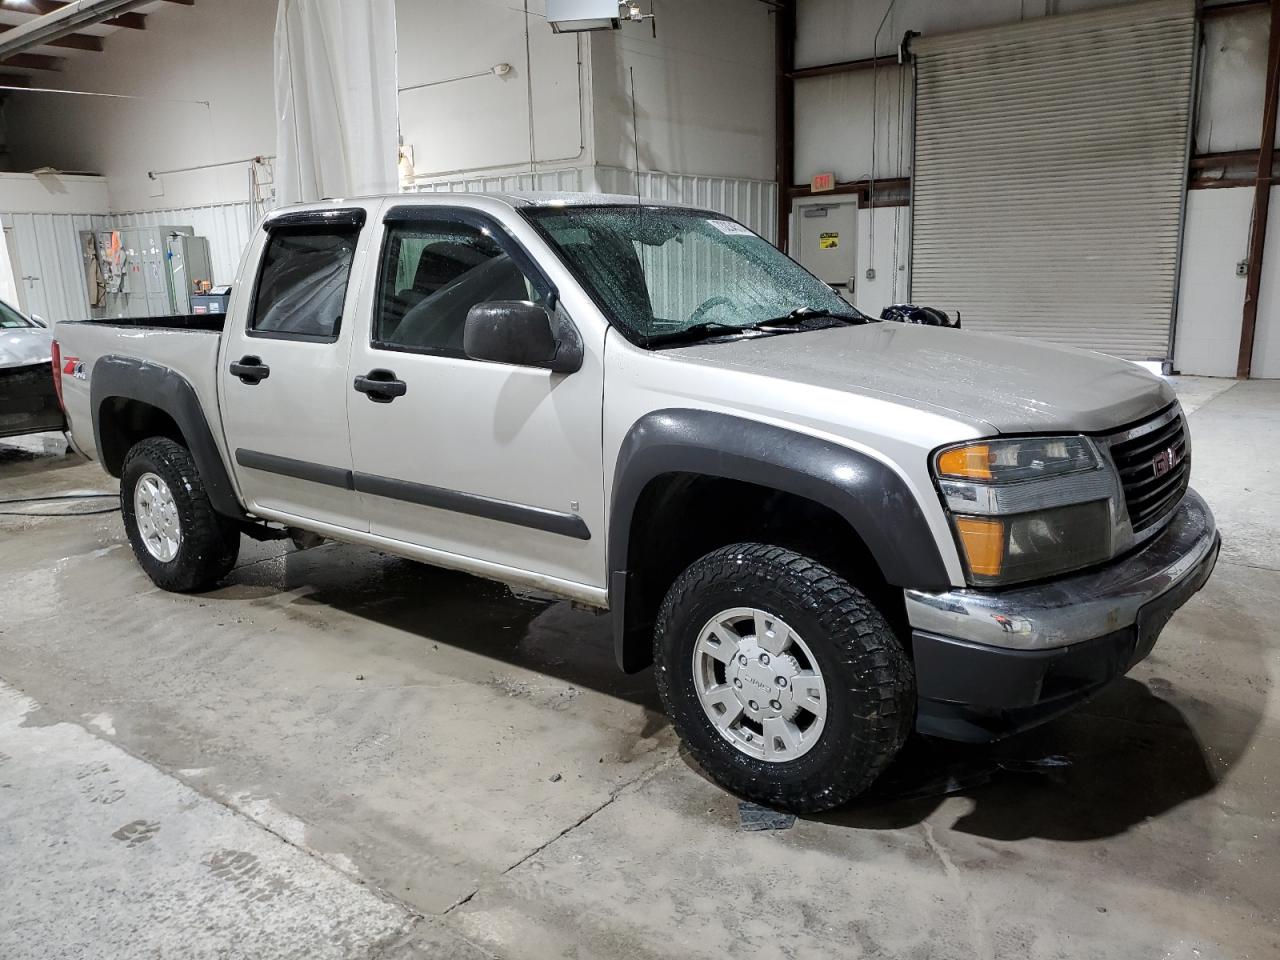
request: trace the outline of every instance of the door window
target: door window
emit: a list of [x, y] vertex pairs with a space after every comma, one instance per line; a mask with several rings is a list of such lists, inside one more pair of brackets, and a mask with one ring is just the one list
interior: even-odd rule
[[348, 279], [358, 236], [358, 228], [323, 227], [284, 228], [273, 231], [265, 249], [258, 277], [248, 335], [255, 336], [327, 342], [336, 340], [341, 320]]
[[530, 279], [495, 236], [493, 230], [466, 223], [444, 220], [389, 224], [383, 247], [378, 296], [373, 327], [373, 345], [377, 348], [462, 357], [463, 330], [468, 310], [480, 303], [503, 300], [543, 302], [540, 285]]

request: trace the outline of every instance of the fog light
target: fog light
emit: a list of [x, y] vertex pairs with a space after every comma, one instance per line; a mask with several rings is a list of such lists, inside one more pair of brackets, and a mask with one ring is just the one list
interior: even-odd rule
[[1054, 576], [1107, 560], [1111, 555], [1111, 524], [1107, 500], [1100, 500], [1081, 504], [996, 518], [990, 517], [956, 516], [954, 521], [957, 538], [962, 545], [970, 580], [976, 584], [1008, 584]]

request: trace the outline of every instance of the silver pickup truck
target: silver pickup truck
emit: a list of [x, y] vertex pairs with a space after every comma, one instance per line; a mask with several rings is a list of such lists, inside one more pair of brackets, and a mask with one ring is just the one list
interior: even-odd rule
[[226, 316], [58, 324], [56, 366], [74, 445], [120, 479], [124, 525], [139, 563], [163, 589], [204, 590], [232, 570], [241, 537], [323, 536], [556, 594], [610, 613], [620, 669], [649, 667], [676, 730], [708, 773], [741, 796], [798, 812], [830, 809], [863, 791], [896, 755], [911, 730], [966, 741], [993, 739], [1052, 717], [1091, 695], [1147, 655], [1167, 620], [1211, 575], [1220, 542], [1210, 509], [1188, 486], [1191, 453], [1186, 422], [1170, 386], [1132, 364], [1093, 353], [950, 329], [873, 321], [743, 225], [714, 212], [605, 196], [436, 194], [339, 201], [289, 208], [268, 216], [247, 250]]

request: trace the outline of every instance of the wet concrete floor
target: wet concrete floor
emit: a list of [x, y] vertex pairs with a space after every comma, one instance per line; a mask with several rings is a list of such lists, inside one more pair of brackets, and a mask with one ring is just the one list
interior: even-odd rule
[[[1280, 639], [1280, 477], [1270, 455], [1280, 444], [1280, 384], [1183, 381], [1195, 443], [1195, 484], [1216, 510], [1226, 543], [1215, 578], [1171, 622], [1151, 658], [1078, 712], [1022, 737], [980, 749], [918, 739], [865, 801], [780, 831], [743, 832], [737, 800], [707, 781], [684, 755], [659, 709], [649, 673], [627, 678], [614, 670], [606, 618], [513, 594], [504, 586], [333, 543], [307, 550], [246, 541], [239, 566], [220, 588], [196, 597], [157, 591], [133, 561], [116, 512], [63, 516], [4, 515], [31, 509], [0, 503], [0, 957], [66, 957], [959, 957], [1273, 958], [1280, 955]], [[0, 498], [114, 490], [114, 480], [64, 454], [59, 437], [0, 441]], [[42, 511], [110, 509], [110, 500], [48, 503]]]

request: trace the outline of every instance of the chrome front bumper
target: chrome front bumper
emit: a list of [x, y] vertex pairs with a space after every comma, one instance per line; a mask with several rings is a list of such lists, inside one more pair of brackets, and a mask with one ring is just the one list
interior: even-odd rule
[[1198, 575], [1207, 580], [1220, 542], [1212, 512], [1200, 495], [1188, 489], [1183, 502], [1163, 531], [1140, 549], [1121, 560], [1101, 568], [1043, 584], [994, 592], [960, 589], [939, 593], [905, 590], [906, 609], [912, 630], [967, 642], [1014, 650], [1048, 650], [1088, 641], [1136, 625], [1141, 609]]

